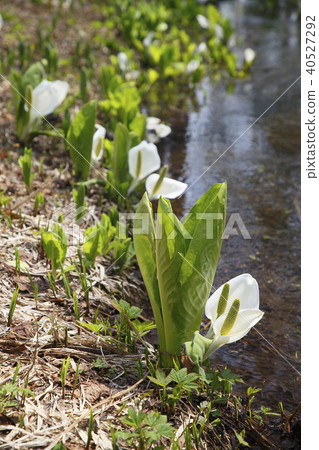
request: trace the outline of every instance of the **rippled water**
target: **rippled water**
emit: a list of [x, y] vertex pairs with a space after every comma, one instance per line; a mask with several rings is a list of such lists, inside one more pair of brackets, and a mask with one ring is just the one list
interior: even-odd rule
[[[247, 11], [243, 2], [221, 2], [221, 11], [230, 18], [238, 35], [243, 37], [246, 46], [254, 48], [258, 55], [251, 73], [251, 77], [233, 81], [232, 86], [226, 86], [224, 81], [212, 83], [206, 79], [196, 94], [199, 106], [195, 108], [190, 101], [189, 112], [172, 109], [166, 117], [174, 131], [171, 137], [161, 144], [161, 155], [164, 163], [168, 163], [174, 177], [187, 182], [190, 188], [178, 202], [174, 202], [174, 207], [181, 217], [211, 185], [226, 179], [228, 184], [228, 215], [238, 212], [252, 239], [246, 240], [240, 235], [231, 237], [223, 242], [221, 256], [214, 283], [216, 287], [231, 278], [245, 272], [251, 273], [259, 282], [261, 294], [261, 308], [265, 313], [264, 317], [254, 330], [243, 340], [220, 349], [212, 358], [217, 365], [226, 365], [237, 373], [241, 374], [248, 385], [261, 387], [260, 402], [267, 406], [277, 407], [280, 400], [291, 413], [299, 401], [300, 339], [300, 161], [300, 80], [290, 87], [298, 78], [300, 73], [299, 50], [299, 23], [289, 18], [269, 20]], [[271, 106], [287, 89], [288, 90], [275, 104]]]

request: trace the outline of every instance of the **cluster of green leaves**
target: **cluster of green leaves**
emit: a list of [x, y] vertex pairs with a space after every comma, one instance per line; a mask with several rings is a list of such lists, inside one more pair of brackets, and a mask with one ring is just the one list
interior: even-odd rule
[[18, 405], [18, 398], [19, 394], [26, 396], [33, 395], [32, 391], [26, 388], [19, 387], [16, 383], [6, 383], [0, 387], [0, 415], [5, 413], [9, 409]]
[[[167, 375], [162, 369], [150, 370], [154, 374], [148, 377], [152, 383], [156, 386], [155, 391], [159, 396], [161, 401], [161, 412], [165, 411], [169, 414], [173, 413], [176, 403], [186, 396], [190, 398], [193, 393], [208, 393], [212, 400], [202, 401], [197, 407], [198, 413], [192, 421], [186, 425], [183, 431], [183, 440], [187, 449], [200, 448], [204, 431], [218, 426], [221, 421], [221, 412], [212, 405], [217, 404], [224, 404], [230, 400], [230, 387], [238, 381], [243, 382], [238, 375], [232, 373], [226, 368], [221, 371], [216, 371], [212, 374], [208, 369], [204, 374], [188, 373], [186, 368], [181, 369], [176, 366]], [[124, 440], [134, 448], [152, 448], [153, 444], [157, 444], [157, 448], [163, 448], [158, 441], [163, 437], [171, 438], [170, 443], [172, 449], [181, 449], [179, 440], [175, 436], [176, 431], [171, 427], [171, 433], [165, 435], [163, 428], [159, 429], [154, 425], [155, 430], [149, 430], [150, 423], [147, 414], [142, 411], [129, 408], [128, 415], [122, 419], [122, 423], [134, 429], [127, 431], [115, 431], [111, 428], [113, 444], [118, 444], [120, 440]], [[153, 424], [167, 424], [167, 416], [153, 410], [150, 414]], [[225, 402], [218, 401], [222, 394]], [[244, 434], [237, 433], [244, 438]], [[149, 440], [150, 436], [154, 439]]]
[[113, 336], [116, 340], [129, 346], [131, 351], [136, 351], [136, 339], [142, 337], [155, 328], [155, 324], [151, 321], [140, 321], [138, 318], [143, 310], [135, 306], [131, 306], [129, 303], [122, 299], [119, 301], [113, 300], [113, 301], [120, 313], [120, 320], [115, 319], [112, 327], [109, 318], [106, 322], [96, 319], [95, 322], [83, 321], [79, 322], [81, 325], [103, 337], [109, 338]]
[[66, 397], [65, 396], [65, 386], [66, 378], [68, 370], [69, 364], [69, 355], [67, 359], [68, 360], [63, 360], [60, 377], [61, 377], [62, 393], [62, 398]]
[[167, 416], [161, 414], [155, 411], [152, 411], [148, 413], [144, 413], [143, 411], [130, 408], [128, 410], [128, 415], [122, 418], [122, 423], [134, 429], [134, 431], [114, 431], [112, 428], [112, 437], [113, 443], [116, 447], [117, 442], [121, 439], [125, 441], [135, 449], [140, 449], [151, 448], [152, 444], [156, 443], [160, 438], [165, 437], [174, 438], [174, 429], [171, 424], [167, 423]]
[[24, 152], [24, 156], [19, 158], [18, 162], [22, 170], [23, 177], [27, 190], [29, 191], [30, 186], [36, 174], [32, 174], [32, 149], [30, 148], [25, 147]]
[[[163, 198], [159, 199], [156, 228], [154, 222], [152, 206], [145, 193], [137, 209], [133, 225], [134, 245], [138, 262], [150, 299], [158, 331], [162, 365], [172, 365], [171, 358], [166, 354], [180, 356], [183, 343], [192, 338], [194, 332], [199, 329], [205, 305], [208, 298], [216, 269], [220, 252], [225, 221], [226, 205], [226, 183], [213, 185], [196, 203], [191, 209], [183, 222], [180, 222], [173, 212], [169, 201]], [[221, 217], [210, 222], [211, 230], [211, 238], [207, 239], [206, 235], [208, 228], [203, 217]], [[141, 219], [143, 232], [141, 234]]]
[[11, 197], [7, 195], [5, 195], [4, 191], [0, 191], [0, 215], [1, 213], [2, 208], [4, 208], [10, 203], [11, 199]]
[[7, 383], [0, 386], [0, 416], [6, 413], [9, 409], [17, 406], [19, 402], [18, 398], [20, 394], [21, 395], [26, 397], [29, 395], [33, 396], [33, 392], [25, 386], [24, 388], [20, 387], [17, 383], [17, 379], [20, 367], [20, 363], [18, 363], [14, 373], [12, 382]]
[[[120, 122], [132, 131], [134, 131], [138, 136], [140, 140], [143, 137], [145, 131], [146, 119], [145, 115], [141, 114], [139, 106], [140, 106], [142, 99], [138, 89], [133, 82], [126, 83], [122, 80], [120, 84], [116, 85], [118, 81], [112, 82], [112, 80], [118, 80], [115, 70], [113, 77], [108, 83], [107, 98], [104, 100], [99, 102], [99, 105], [106, 116], [110, 121], [110, 128], [115, 131], [117, 123]], [[100, 77], [100, 81], [105, 83], [105, 77]], [[101, 74], [105, 74], [105, 70], [102, 69]], [[110, 90], [110, 83], [114, 86]], [[102, 90], [106, 90], [102, 86]]]
[[155, 324], [151, 321], [140, 321], [138, 318], [142, 312], [141, 308], [135, 306], [131, 306], [129, 303], [122, 299], [118, 303], [115, 299], [114, 302], [120, 312], [120, 320], [119, 324], [115, 319], [114, 325], [118, 332], [117, 334], [120, 341], [124, 342], [131, 347], [134, 352], [135, 349], [135, 341], [137, 336], [141, 337], [147, 334], [151, 330], [155, 328]]
[[[200, 388], [200, 384], [197, 382], [199, 379], [199, 375], [195, 373], [188, 373], [186, 368], [179, 369], [173, 368], [167, 376], [164, 371], [160, 369], [156, 369], [155, 376], [150, 376], [148, 377], [152, 382], [158, 386], [162, 387], [162, 394], [160, 391], [161, 401], [161, 406], [168, 405], [172, 410], [175, 405], [181, 398], [184, 393], [189, 394], [193, 391], [198, 392]], [[174, 387], [169, 386], [172, 382], [176, 383]]]
[[42, 245], [47, 257], [51, 261], [52, 275], [54, 280], [56, 277], [56, 271], [58, 267], [61, 267], [65, 259], [67, 250], [67, 238], [62, 228], [56, 223], [54, 223], [51, 231], [41, 229], [41, 239]]
[[214, 404], [221, 405], [227, 403], [229, 397], [233, 391], [233, 386], [238, 382], [243, 383], [242, 378], [237, 374], [233, 373], [226, 367], [221, 370], [216, 370], [213, 372], [201, 369], [199, 371], [200, 376], [201, 380], [204, 384], [205, 388], [214, 400]]
[[111, 217], [104, 213], [103, 214], [100, 223], [97, 223], [93, 226], [86, 229], [85, 236], [85, 242], [83, 246], [83, 250], [86, 260], [86, 266], [94, 266], [97, 255], [106, 255], [111, 251], [113, 251], [114, 266], [120, 273], [133, 257], [135, 253], [131, 237], [122, 237], [122, 233], [120, 233], [120, 225], [118, 221], [113, 225]]
[[[149, 2], [127, 0], [114, 2], [112, 5], [103, 7], [103, 12], [108, 16], [107, 24], [117, 28], [128, 47], [134, 46], [143, 70], [140, 78], [146, 80], [149, 85], [158, 79], [162, 79], [181, 77], [194, 83], [202, 77], [206, 62], [214, 70], [223, 66], [234, 76], [238, 75], [236, 57], [230, 49], [229, 42], [233, 33], [229, 20], [224, 18], [215, 6], [210, 4], [206, 6], [190, 1], [173, 1], [157, 2], [153, 0]], [[201, 28], [197, 21], [197, 15], [204, 15], [207, 19], [209, 24], [205, 29]], [[199, 62], [192, 71], [187, 64], [194, 60]], [[207, 43], [205, 50], [197, 51], [198, 45], [203, 42]], [[115, 44], [112, 40], [106, 43], [112, 50]], [[135, 57], [133, 67], [139, 69]]]

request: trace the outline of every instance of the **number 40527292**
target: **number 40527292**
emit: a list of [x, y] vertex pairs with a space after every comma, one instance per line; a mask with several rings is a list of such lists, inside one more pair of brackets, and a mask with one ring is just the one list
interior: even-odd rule
[[315, 16], [306, 16], [306, 53], [305, 51], [306, 59], [306, 64], [307, 68], [306, 70], [311, 76], [315, 70]]

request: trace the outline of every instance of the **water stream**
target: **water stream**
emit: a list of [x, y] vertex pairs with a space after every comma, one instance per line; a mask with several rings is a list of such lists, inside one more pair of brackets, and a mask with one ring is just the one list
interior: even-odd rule
[[181, 217], [212, 184], [226, 180], [228, 184], [228, 219], [232, 213], [238, 213], [252, 239], [244, 239], [236, 222], [235, 229], [239, 232], [223, 242], [221, 256], [214, 283], [215, 287], [242, 273], [249, 272], [259, 281], [261, 309], [265, 312], [264, 319], [242, 341], [222, 347], [211, 359], [220, 367], [225, 365], [242, 376], [247, 384], [263, 388], [258, 400], [263, 404], [276, 408], [280, 400], [291, 413], [299, 401], [300, 339], [300, 163], [300, 81], [296, 81], [300, 75], [299, 48], [299, 23], [288, 17], [270, 19], [254, 15], [242, 1], [227, 1], [220, 4], [221, 12], [230, 18], [237, 35], [242, 37], [245, 44], [257, 51], [257, 59], [248, 78], [233, 81], [232, 87], [221, 81], [212, 83], [206, 78], [196, 93], [198, 104], [197, 108], [190, 102], [188, 113], [173, 109], [166, 115], [175, 133], [160, 146], [162, 160], [172, 168], [171, 175], [188, 183], [189, 189], [181, 199], [172, 203], [174, 208]]

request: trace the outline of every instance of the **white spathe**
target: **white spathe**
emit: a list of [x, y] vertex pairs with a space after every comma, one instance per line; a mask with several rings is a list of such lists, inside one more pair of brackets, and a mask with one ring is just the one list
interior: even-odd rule
[[148, 117], [147, 116], [146, 126], [147, 130], [154, 130], [156, 126], [160, 124], [161, 122], [161, 120], [159, 118], [152, 116]]
[[[220, 298], [224, 285], [217, 289], [211, 297], [207, 301], [205, 309], [205, 315], [212, 321], [212, 325], [206, 337], [213, 340], [208, 350], [204, 356], [205, 359], [223, 345], [229, 343], [235, 342], [245, 336], [250, 330], [263, 316], [263, 312], [259, 310], [259, 289], [257, 281], [249, 274], [243, 274], [228, 281], [230, 287], [229, 296], [226, 308], [222, 315], [218, 316], [217, 311]], [[234, 323], [230, 330], [222, 335], [221, 331], [228, 313], [233, 306], [235, 299], [240, 299], [240, 306], [238, 314]]]
[[140, 181], [147, 177], [147, 176], [160, 168], [161, 162], [156, 145], [152, 143], [149, 143], [144, 140], [136, 146], [130, 149], [128, 155], [129, 172], [133, 179], [132, 185], [130, 187], [128, 193], [129, 194], [133, 191]]
[[172, 131], [170, 127], [167, 125], [161, 123], [155, 127], [155, 131], [156, 135], [160, 138], [164, 138], [168, 136], [171, 132]]
[[244, 60], [246, 64], [251, 64], [254, 60], [256, 57], [256, 53], [253, 49], [249, 48], [246, 48], [244, 51]]
[[217, 24], [215, 26], [215, 34], [218, 40], [221, 41], [224, 37], [224, 31], [221, 25]]
[[196, 17], [197, 20], [200, 26], [204, 29], [208, 29], [210, 26], [210, 21], [204, 16], [200, 14], [199, 13]]
[[0, 31], [2, 29], [3, 25], [3, 19], [0, 13]]
[[130, 70], [131, 66], [130, 62], [126, 54], [127, 53], [121, 52], [118, 55], [118, 64], [121, 71], [126, 72]]
[[144, 47], [148, 48], [152, 43], [155, 33], [154, 31], [150, 31], [147, 36], [143, 39], [143, 43]]
[[106, 132], [106, 129], [102, 126], [98, 124], [95, 124], [96, 130], [93, 136], [92, 147], [92, 152], [91, 157], [92, 163], [101, 159], [103, 155], [103, 145], [99, 147], [99, 143], [102, 136], [103, 140], [104, 143], [104, 140]]
[[200, 65], [200, 62], [198, 60], [194, 59], [193, 58], [186, 66], [186, 73], [188, 74], [192, 73], [197, 70], [197, 69]]
[[[249, 274], [243, 274], [234, 278], [227, 282], [230, 286], [229, 297], [226, 310], [223, 312], [227, 314], [233, 302], [237, 298], [239, 298], [241, 302], [240, 309], [250, 309], [259, 308], [259, 289], [257, 281]], [[217, 318], [217, 309], [221, 293], [226, 283], [217, 289], [207, 301], [205, 309], [205, 315], [213, 322], [215, 322]]]
[[206, 52], [208, 48], [206, 42], [201, 42], [197, 47], [194, 53], [196, 54], [198, 53], [202, 53]]
[[32, 92], [32, 103], [31, 107], [25, 102], [25, 107], [26, 111], [30, 110], [30, 115], [28, 127], [31, 128], [35, 121], [52, 113], [64, 100], [67, 94], [69, 89], [69, 85], [67, 82], [58, 80], [54, 81], [49, 81], [45, 79], [40, 84], [36, 86]]
[[[160, 138], [164, 138], [168, 136], [171, 133], [172, 129], [167, 125], [163, 124], [159, 118], [152, 116], [148, 117], [147, 116], [146, 127], [147, 131], [150, 131], [156, 134], [156, 137]], [[153, 139], [153, 141], [157, 142], [159, 140]], [[149, 136], [150, 140], [152, 140], [151, 136]]]
[[151, 201], [152, 200], [157, 200], [160, 196], [164, 197], [168, 199], [172, 199], [176, 198], [184, 193], [187, 188], [187, 184], [167, 177], [164, 177], [161, 184], [154, 194], [153, 192], [156, 185], [159, 179], [160, 175], [158, 174], [151, 174], [146, 180], [145, 187]]

